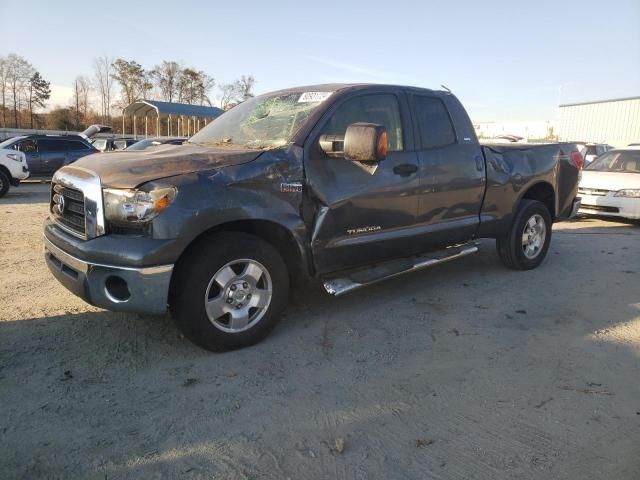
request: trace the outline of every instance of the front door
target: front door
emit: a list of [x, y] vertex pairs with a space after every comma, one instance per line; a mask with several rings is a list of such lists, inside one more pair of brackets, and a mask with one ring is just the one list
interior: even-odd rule
[[38, 146], [35, 140], [30, 139], [26, 139], [19, 142], [13, 146], [13, 148], [22, 152], [25, 154], [27, 165], [30, 171], [31, 175], [36, 175], [42, 173], [43, 168], [41, 158], [38, 151]]
[[[398, 96], [392, 93], [371, 93], [347, 98], [333, 107], [333, 112], [311, 139], [312, 143], [305, 165], [307, 180], [307, 198], [314, 212], [313, 218], [309, 220], [314, 263], [318, 273], [326, 273], [383, 259], [411, 255], [411, 246], [402, 233], [415, 224], [418, 204], [417, 192], [419, 184], [418, 161], [415, 151], [407, 151], [405, 138], [407, 134]], [[357, 122], [368, 122], [385, 126], [389, 140], [389, 149], [386, 159], [375, 165], [368, 165], [339, 158], [327, 157], [316, 144], [321, 134], [344, 136], [348, 126]]]

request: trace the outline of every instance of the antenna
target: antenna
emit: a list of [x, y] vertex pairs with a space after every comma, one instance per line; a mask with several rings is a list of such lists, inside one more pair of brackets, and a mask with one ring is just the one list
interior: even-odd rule
[[441, 87], [449, 93], [452, 93], [450, 89], [446, 86], [442, 84], [441, 83]]

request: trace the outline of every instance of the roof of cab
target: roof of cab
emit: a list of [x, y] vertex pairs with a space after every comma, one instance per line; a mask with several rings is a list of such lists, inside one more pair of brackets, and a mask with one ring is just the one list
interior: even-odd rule
[[447, 95], [451, 92], [440, 90], [435, 90], [419, 87], [388, 84], [364, 83], [332, 83], [328, 84], [321, 84], [301, 86], [286, 88], [274, 91], [268, 92], [262, 95], [270, 95], [282, 93], [325, 92], [336, 92], [346, 90], [358, 90], [379, 87], [379, 88], [402, 89], [418, 92], [426, 92], [437, 95]]

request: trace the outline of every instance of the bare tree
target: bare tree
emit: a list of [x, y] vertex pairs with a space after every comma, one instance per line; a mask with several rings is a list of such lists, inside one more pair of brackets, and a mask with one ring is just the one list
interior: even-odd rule
[[148, 74], [141, 65], [134, 60], [129, 61], [119, 58], [114, 61], [112, 65], [113, 69], [112, 78], [120, 84], [122, 89], [121, 94], [121, 105], [123, 108], [136, 101], [144, 98], [152, 86], [148, 78]]
[[222, 84], [218, 86], [221, 93], [220, 102], [220, 106], [223, 110], [227, 110], [235, 102], [236, 90], [234, 84]]
[[12, 97], [13, 107], [14, 127], [19, 128], [19, 120], [18, 113], [22, 103], [22, 95], [26, 92], [29, 80], [33, 74], [34, 70], [30, 63], [20, 56], [13, 54], [8, 54], [6, 63], [8, 83], [9, 89]]
[[179, 89], [179, 82], [182, 71], [180, 64], [174, 61], [163, 61], [161, 65], [156, 65], [149, 73], [150, 77], [155, 83], [161, 94], [161, 98], [166, 101], [172, 102], [177, 98]]
[[212, 105], [208, 97], [208, 92], [212, 89], [215, 84], [215, 80], [204, 72], [190, 68], [186, 68], [181, 71], [178, 83], [179, 99], [180, 102], [191, 104], [198, 104], [202, 105], [205, 103]]
[[255, 83], [255, 78], [251, 75], [246, 76], [244, 75], [230, 84], [223, 84], [218, 87], [221, 92], [220, 104], [222, 109], [226, 110], [237, 104], [250, 98], [254, 97], [252, 90]]
[[29, 86], [28, 103], [30, 119], [30, 128], [34, 129], [34, 107], [44, 108], [46, 106], [46, 102], [50, 97], [51, 92], [50, 85], [50, 82], [43, 79], [39, 72], [36, 71], [29, 80]]
[[110, 123], [111, 103], [111, 99], [113, 92], [113, 69], [112, 65], [115, 60], [105, 55], [94, 59], [93, 70], [94, 68], [94, 78], [100, 100], [101, 108], [101, 118], [103, 123]]
[[235, 86], [237, 96], [243, 101], [248, 99], [254, 97], [252, 90], [255, 83], [255, 78], [251, 75], [246, 76], [242, 75], [239, 79], [234, 82], [234, 88]]
[[88, 78], [84, 76], [77, 76], [73, 85], [74, 90], [73, 101], [75, 113], [75, 117], [76, 129], [80, 130], [81, 119], [83, 123], [86, 120], [89, 107], [89, 98], [91, 90], [90, 82]]
[[0, 91], [2, 114], [2, 127], [6, 129], [6, 98], [8, 78], [8, 61], [6, 57], [0, 57]]

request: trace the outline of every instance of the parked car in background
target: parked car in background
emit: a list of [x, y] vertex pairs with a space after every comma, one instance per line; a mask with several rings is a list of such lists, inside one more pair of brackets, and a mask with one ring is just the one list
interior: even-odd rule
[[0, 143], [0, 149], [9, 149], [24, 153], [29, 171], [33, 175], [50, 175], [63, 166], [72, 163], [82, 157], [98, 151], [82, 135], [52, 135], [34, 134], [32, 135], [14, 137]]
[[579, 190], [582, 203], [579, 213], [594, 214], [632, 219], [640, 219], [640, 147], [626, 147], [624, 148], [611, 150], [593, 162], [583, 170]]
[[0, 198], [4, 196], [9, 190], [10, 186], [18, 186], [21, 180], [28, 178], [30, 173], [26, 161], [26, 157], [24, 153], [10, 148], [0, 149]]
[[141, 140], [130, 146], [126, 148], [127, 151], [131, 151], [144, 150], [150, 147], [167, 144], [176, 145], [181, 145], [186, 141], [188, 137], [156, 137], [152, 138], [148, 138]]
[[594, 160], [601, 155], [614, 148], [613, 146], [606, 144], [587, 143], [579, 144], [579, 149], [583, 156], [585, 160], [585, 166], [590, 164]]
[[107, 152], [114, 151], [123, 150], [135, 144], [140, 140], [132, 138], [103, 138], [99, 137], [91, 140], [92, 145], [98, 150], [102, 152]]

